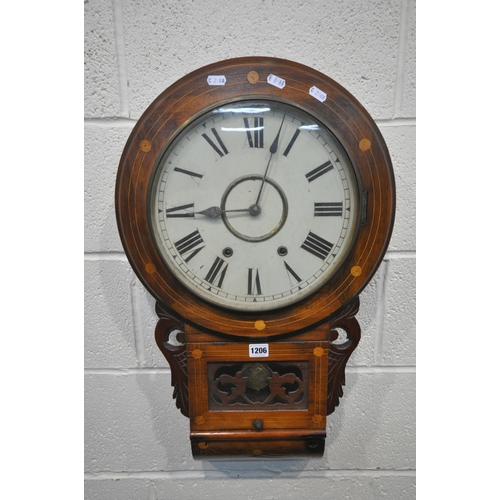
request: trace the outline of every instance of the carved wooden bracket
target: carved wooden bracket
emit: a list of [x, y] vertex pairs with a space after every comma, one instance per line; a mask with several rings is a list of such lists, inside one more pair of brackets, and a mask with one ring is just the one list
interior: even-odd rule
[[356, 297], [353, 301], [344, 308], [337, 314], [330, 319], [329, 326], [329, 353], [327, 415], [332, 413], [339, 404], [339, 400], [343, 395], [343, 391], [342, 386], [345, 385], [345, 367], [350, 356], [359, 343], [361, 334], [360, 326], [355, 317], [359, 309], [359, 297]]
[[188, 383], [187, 364], [184, 324], [175, 319], [165, 310], [161, 304], [156, 302], [156, 312], [159, 319], [155, 331], [155, 337], [157, 345], [169, 363], [171, 370], [171, 383], [174, 388], [173, 397], [176, 401], [176, 405], [184, 416], [189, 417]]

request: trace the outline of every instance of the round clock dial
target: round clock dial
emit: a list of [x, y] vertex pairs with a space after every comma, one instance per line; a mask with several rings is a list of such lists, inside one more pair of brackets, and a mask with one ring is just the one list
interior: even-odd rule
[[349, 252], [359, 225], [359, 192], [356, 172], [344, 149], [335, 136], [316, 119], [294, 106], [273, 100], [249, 100], [222, 105], [201, 115], [181, 130], [177, 137], [159, 158], [149, 193], [150, 223], [156, 245], [164, 262], [181, 283], [201, 298], [225, 308], [246, 311], [270, 310], [293, 304], [316, 291], [330, 279]]
[[193, 327], [237, 337], [268, 338], [301, 331], [318, 324], [353, 301], [373, 277], [388, 246], [395, 216], [395, 186], [390, 156], [380, 131], [366, 110], [347, 90], [325, 75], [307, 66], [277, 58], [249, 57], [221, 61], [191, 72], [163, 91], [141, 115], [124, 148], [117, 175], [115, 203], [119, 233], [128, 258], [137, 276], [156, 300], [159, 307]]

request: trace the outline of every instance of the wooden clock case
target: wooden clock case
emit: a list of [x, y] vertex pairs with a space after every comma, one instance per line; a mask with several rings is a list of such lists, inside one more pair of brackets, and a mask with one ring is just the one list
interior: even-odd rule
[[[156, 342], [170, 364], [176, 405], [190, 420], [192, 452], [194, 457], [284, 457], [322, 454], [326, 435], [326, 418], [340, 402], [347, 360], [360, 341], [360, 327], [355, 317], [359, 307], [359, 294], [373, 277], [384, 256], [391, 236], [395, 212], [395, 181], [389, 154], [381, 134], [372, 118], [356, 99], [340, 85], [316, 70], [287, 60], [261, 57], [249, 57], [227, 60], [201, 68], [182, 78], [167, 89], [151, 104], [138, 121], [129, 138], [122, 154], [116, 181], [116, 210], [119, 233], [127, 256], [137, 276], [156, 300], [159, 320], [155, 332]], [[337, 271], [320, 290], [293, 305], [272, 311], [240, 312], [219, 307], [200, 298], [188, 290], [172, 275], [156, 248], [148, 215], [151, 184], [159, 159], [184, 126], [210, 109], [245, 99], [275, 100], [291, 104], [311, 114], [338, 138], [355, 166], [360, 196], [358, 230], [350, 250]], [[249, 358], [249, 344], [269, 344], [268, 358]], [[225, 85], [209, 85], [209, 77], [223, 76]], [[285, 80], [282, 88], [270, 83], [270, 75]], [[314, 89], [318, 90], [326, 95], [324, 100], [318, 99]]]

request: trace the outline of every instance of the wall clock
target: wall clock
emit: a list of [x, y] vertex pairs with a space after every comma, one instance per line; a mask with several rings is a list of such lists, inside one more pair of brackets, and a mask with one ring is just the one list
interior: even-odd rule
[[360, 340], [360, 328], [355, 316], [359, 307], [359, 294], [373, 277], [386, 252], [393, 226], [395, 210], [394, 176], [388, 150], [378, 128], [363, 106], [338, 83], [312, 68], [279, 58], [249, 57], [222, 61], [196, 70], [170, 86], [143, 113], [132, 132], [122, 154], [116, 181], [116, 212], [119, 231], [125, 252], [137, 276], [156, 300], [159, 321], [155, 333], [156, 342], [170, 364], [177, 408], [189, 418], [192, 453], [196, 457], [272, 457], [323, 454], [327, 417], [340, 402], [346, 362]]

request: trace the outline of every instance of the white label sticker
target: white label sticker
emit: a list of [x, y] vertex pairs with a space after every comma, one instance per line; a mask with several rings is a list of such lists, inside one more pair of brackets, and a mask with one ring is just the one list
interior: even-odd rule
[[267, 82], [272, 85], [281, 89], [285, 87], [285, 80], [279, 77], [272, 74], [270, 74], [267, 79]]
[[249, 347], [249, 357], [253, 358], [258, 357], [269, 357], [269, 345], [267, 344], [250, 344]]
[[326, 100], [327, 96], [328, 95], [316, 87], [314, 86], [309, 89], [309, 94], [321, 102], [323, 102]]
[[210, 85], [225, 85], [226, 81], [226, 77], [223, 75], [209, 75], [207, 79], [207, 83]]

